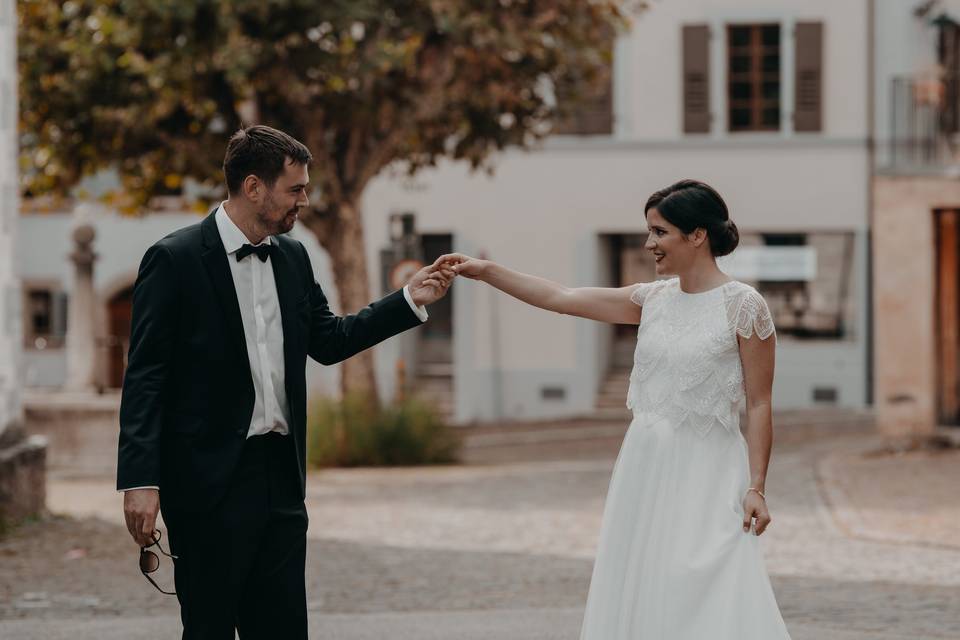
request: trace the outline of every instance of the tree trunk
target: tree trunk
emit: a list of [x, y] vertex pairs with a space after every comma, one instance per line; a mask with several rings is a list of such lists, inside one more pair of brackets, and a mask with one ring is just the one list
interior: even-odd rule
[[[343, 202], [337, 205], [331, 223], [323, 233], [317, 233], [318, 239], [331, 258], [334, 281], [339, 297], [341, 314], [355, 313], [371, 302], [361, 211], [359, 203]], [[344, 394], [364, 394], [375, 404], [379, 403], [375, 378], [373, 352], [369, 349], [342, 362], [341, 389]]]

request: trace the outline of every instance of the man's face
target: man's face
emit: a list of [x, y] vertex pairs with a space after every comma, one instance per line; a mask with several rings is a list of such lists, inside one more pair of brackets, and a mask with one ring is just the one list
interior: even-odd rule
[[268, 187], [260, 209], [257, 213], [258, 222], [267, 230], [269, 235], [275, 235], [287, 233], [293, 228], [302, 208], [306, 207], [309, 203], [306, 191], [309, 179], [306, 165], [298, 164], [288, 158], [284, 167], [284, 171], [277, 179], [272, 187]]

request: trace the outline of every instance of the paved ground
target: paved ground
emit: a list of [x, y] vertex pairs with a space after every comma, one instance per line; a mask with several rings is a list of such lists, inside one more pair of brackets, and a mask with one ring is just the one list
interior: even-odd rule
[[[468, 466], [421, 469], [327, 471], [310, 475], [308, 498], [311, 523], [307, 573], [312, 637], [351, 640], [381, 639], [577, 639], [603, 500], [623, 425], [566, 424], [531, 431], [528, 444], [494, 429], [476, 433], [468, 452]], [[918, 452], [895, 456], [870, 455], [878, 443], [858, 420], [834, 422], [795, 416], [779, 424], [767, 491], [774, 522], [762, 539], [768, 567], [782, 611], [795, 640], [927, 640], [960, 638], [960, 495], [960, 452]], [[178, 636], [176, 603], [146, 585], [136, 568], [136, 549], [121, 526], [120, 501], [109, 480], [50, 478], [50, 508], [61, 515], [22, 527], [0, 543], [0, 638], [149, 639]]]

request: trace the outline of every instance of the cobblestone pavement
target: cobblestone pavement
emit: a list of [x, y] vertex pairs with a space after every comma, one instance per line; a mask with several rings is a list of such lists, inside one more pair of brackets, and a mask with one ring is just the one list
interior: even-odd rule
[[[404, 640], [506, 638], [576, 640], [588, 582], [604, 496], [622, 428], [607, 424], [599, 437], [468, 450], [469, 466], [389, 470], [333, 470], [312, 474], [309, 483], [310, 538], [307, 572], [312, 637], [357, 640], [389, 637]], [[870, 432], [854, 426], [796, 424], [779, 428], [767, 486], [774, 522], [761, 540], [777, 598], [795, 640], [924, 640], [960, 638], [960, 551], [943, 532], [933, 542], [914, 532], [892, 540], [887, 529], [901, 517], [948, 529], [960, 497], [946, 495], [947, 505], [905, 498], [924, 489], [929, 461], [920, 454], [886, 458], [860, 455], [876, 444]], [[178, 628], [175, 602], [147, 585], [136, 569], [136, 549], [121, 526], [120, 501], [108, 480], [51, 479], [50, 509], [65, 515], [26, 525], [0, 543], [0, 638], [145, 639], [176, 637]], [[960, 453], [938, 453], [935, 469], [960, 481]], [[852, 532], [851, 519], [868, 528]]]

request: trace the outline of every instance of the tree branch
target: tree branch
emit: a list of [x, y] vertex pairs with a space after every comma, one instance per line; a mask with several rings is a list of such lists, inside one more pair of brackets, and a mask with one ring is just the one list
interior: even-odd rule
[[449, 45], [445, 41], [440, 43], [426, 46], [421, 53], [420, 79], [425, 81], [425, 88], [413, 109], [397, 118], [385, 139], [372, 150], [358, 175], [356, 182], [351, 185], [353, 191], [359, 194], [380, 171], [394, 160], [400, 144], [410, 131], [415, 128], [422, 122], [438, 116], [445, 106], [445, 88], [453, 77], [455, 69]]

